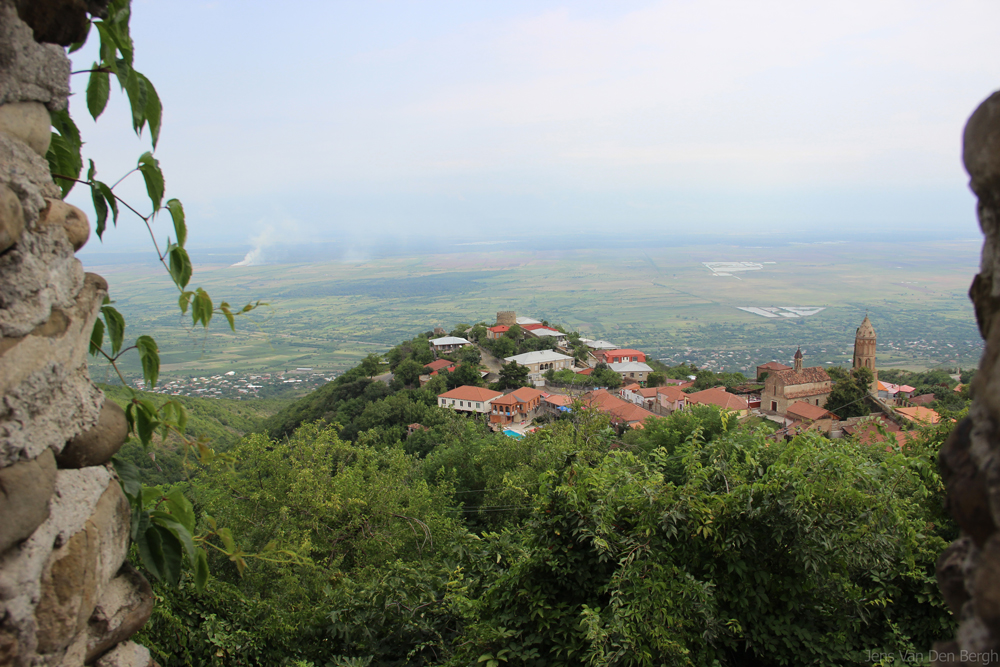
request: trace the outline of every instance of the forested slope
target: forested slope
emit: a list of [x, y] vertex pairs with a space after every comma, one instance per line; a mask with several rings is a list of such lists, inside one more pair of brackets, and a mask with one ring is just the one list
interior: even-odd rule
[[[860, 664], [870, 652], [924, 651], [955, 627], [933, 578], [936, 557], [957, 531], [943, 510], [935, 456], [949, 426], [920, 430], [904, 452], [808, 434], [790, 440], [772, 439], [771, 430], [704, 406], [647, 422], [642, 430], [615, 431], [605, 416], [582, 408], [519, 441], [489, 431], [484, 423], [434, 406], [434, 391], [372, 381], [357, 369], [274, 417], [230, 449], [232, 464], [210, 466], [191, 489], [201, 521], [228, 527], [242, 552], [236, 560], [216, 553], [207, 592], [199, 597], [186, 579], [178, 589], [157, 585], [160, 600], [142, 638], [163, 665], [741, 665]], [[415, 420], [429, 427], [407, 438], [404, 426]]]

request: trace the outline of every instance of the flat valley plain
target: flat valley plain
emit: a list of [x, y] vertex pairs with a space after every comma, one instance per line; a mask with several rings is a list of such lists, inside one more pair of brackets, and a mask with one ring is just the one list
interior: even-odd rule
[[[109, 280], [112, 298], [127, 320], [126, 340], [148, 332], [160, 345], [163, 378], [197, 376], [232, 371], [240, 373], [287, 371], [305, 366], [332, 375], [352, 367], [369, 352], [382, 353], [400, 341], [442, 325], [449, 332], [457, 323], [493, 322], [497, 310], [511, 310], [626, 347], [638, 348], [670, 365], [686, 361], [710, 369], [751, 373], [757, 364], [772, 360], [788, 363], [799, 345], [809, 365], [849, 365], [855, 330], [867, 311], [877, 331], [879, 368], [974, 367], [983, 348], [966, 290], [978, 269], [980, 240], [914, 243], [793, 243], [754, 247], [732, 245], [620, 247], [561, 250], [557, 241], [547, 240], [534, 249], [470, 250], [377, 258], [362, 262], [331, 262], [234, 267], [220, 264], [196, 265], [191, 287], [203, 286], [217, 303], [225, 300], [235, 307], [260, 299], [270, 304], [238, 319], [235, 333], [217, 316], [207, 332], [179, 314], [176, 291], [160, 266], [116, 264], [86, 266]], [[738, 308], [823, 308], [807, 317], [764, 317]], [[761, 267], [720, 276], [706, 262], [748, 262]], [[133, 354], [122, 365], [127, 375], [139, 377], [139, 366]], [[92, 373], [100, 381], [109, 376], [96, 361]]]

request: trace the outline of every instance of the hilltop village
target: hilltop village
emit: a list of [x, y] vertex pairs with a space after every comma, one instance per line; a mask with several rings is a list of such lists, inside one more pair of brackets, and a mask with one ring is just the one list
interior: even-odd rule
[[[910, 424], [936, 424], [941, 416], [927, 405], [937, 400], [933, 393], [917, 395], [914, 386], [879, 380], [876, 359], [877, 334], [867, 314], [856, 332], [851, 372], [806, 365], [804, 352], [797, 350], [790, 366], [772, 360], [757, 365], [755, 378], [717, 376], [724, 381], [708, 387], [693, 367], [668, 368], [640, 351], [607, 341], [586, 339], [547, 322], [501, 310], [494, 324], [461, 325], [449, 334], [439, 328], [427, 337], [434, 359], [420, 368], [420, 386], [425, 386], [436, 376], [447, 374], [449, 390], [438, 393], [438, 406], [482, 417], [493, 428], [517, 439], [551, 420], [567, 416], [579, 404], [608, 414], [617, 428], [643, 428], [644, 421], [701, 405], [714, 406], [744, 420], [754, 418], [769, 420], [777, 425], [776, 437], [790, 437], [808, 429], [834, 437], [852, 435], [876, 441], [892, 438], [902, 445]], [[410, 431], [421, 428], [420, 424], [411, 424]], [[458, 374], [467, 379], [458, 385]]]

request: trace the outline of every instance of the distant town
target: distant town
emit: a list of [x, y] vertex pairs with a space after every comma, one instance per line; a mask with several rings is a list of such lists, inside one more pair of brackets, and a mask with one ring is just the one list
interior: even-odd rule
[[[165, 379], [151, 391], [161, 394], [227, 399], [266, 398], [278, 395], [288, 395], [290, 390], [307, 393], [320, 387], [335, 378], [332, 374], [318, 372], [311, 368], [303, 367], [288, 371], [268, 373], [238, 373], [234, 371], [208, 376], [195, 376], [184, 378]], [[131, 384], [137, 389], [146, 390], [145, 383], [140, 379], [134, 379]]]
[[[940, 401], [935, 393], [919, 394], [915, 386], [879, 380], [876, 359], [877, 335], [867, 314], [856, 331], [851, 373], [838, 369], [835, 378], [822, 366], [806, 366], [801, 348], [794, 353], [791, 366], [772, 360], [759, 363], [752, 379], [736, 373], [714, 385], [714, 374], [667, 377], [664, 364], [648, 365], [645, 353], [607, 341], [582, 338], [538, 320], [503, 310], [492, 327], [462, 325], [470, 338], [436, 330], [428, 342], [436, 359], [426, 364], [419, 383], [424, 386], [441, 373], [458, 375], [460, 365], [471, 365], [476, 357], [484, 360], [478, 367], [483, 381], [454, 387], [438, 395], [438, 406], [485, 417], [492, 427], [518, 439], [549, 420], [565, 417], [578, 404], [605, 412], [618, 429], [643, 428], [646, 420], [701, 405], [714, 406], [741, 419], [760, 418], [780, 425], [776, 437], [789, 437], [810, 429], [835, 438], [850, 434], [875, 441], [892, 439], [902, 446], [911, 425], [935, 424], [942, 416], [928, 405]], [[534, 339], [543, 348], [491, 359], [491, 354], [505, 348], [499, 342]], [[963, 390], [960, 384], [946, 387], [946, 397]], [[704, 378], [715, 386], [696, 386]], [[471, 356], [464, 353], [468, 348], [478, 348]]]

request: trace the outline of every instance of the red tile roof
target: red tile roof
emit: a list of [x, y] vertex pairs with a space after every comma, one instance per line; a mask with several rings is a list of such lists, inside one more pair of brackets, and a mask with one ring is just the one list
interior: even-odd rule
[[723, 389], [717, 387], [693, 393], [687, 395], [688, 400], [693, 403], [713, 405], [725, 409], [738, 411], [743, 410], [748, 410], [749, 406], [747, 401], [741, 397], [727, 392]]
[[596, 356], [602, 357], [606, 360], [611, 358], [632, 357], [637, 357], [640, 362], [645, 362], [646, 354], [638, 350], [627, 348], [622, 349], [606, 350], [600, 350], [596, 352]]
[[489, 328], [487, 330], [497, 333], [503, 333], [509, 330], [511, 326], [505, 325], [497, 325]]
[[793, 368], [775, 361], [773, 361], [757, 366], [758, 370], [763, 369], [769, 371], [777, 371], [790, 370]]
[[513, 405], [517, 403], [528, 403], [537, 398], [544, 396], [543, 392], [532, 388], [522, 387], [504, 396], [497, 398], [493, 401], [493, 405]]
[[592, 374], [593, 370], [592, 368], [585, 368], [585, 369], [579, 371], [576, 373], [582, 375], [586, 375], [588, 376]]
[[455, 364], [455, 362], [444, 359], [439, 359], [424, 365], [424, 368], [428, 368], [432, 371], [436, 371], [447, 367]]
[[688, 395], [682, 391], [678, 386], [667, 386], [665, 387], [657, 387], [656, 390], [658, 394], [666, 396], [669, 401], [675, 402], [687, 399]]
[[926, 405], [936, 400], [935, 396], [932, 392], [931, 394], [925, 394], [910, 398], [909, 401], [910, 402], [917, 405]]
[[789, 416], [814, 421], [819, 419], [833, 417], [834, 415], [826, 409], [803, 401], [799, 401], [788, 406], [786, 413]]
[[614, 418], [631, 425], [638, 425], [647, 418], [655, 415], [651, 412], [611, 394], [604, 390], [595, 390], [584, 395], [582, 401], [587, 405], [610, 415]]
[[922, 424], [937, 424], [940, 419], [940, 415], [932, 409], [921, 406], [913, 407], [901, 407], [896, 409], [896, 412], [911, 421]]
[[828, 382], [832, 381], [830, 377], [822, 367], [809, 367], [804, 368], [800, 371], [795, 371], [794, 369], [777, 371], [771, 374], [781, 379], [786, 387], [791, 385]]
[[[843, 426], [844, 433], [857, 438], [860, 443], [869, 445], [886, 442], [887, 436], [880, 432], [876, 421], [864, 417], [865, 421]], [[888, 438], [901, 447], [914, 435], [910, 432], [901, 431], [898, 425], [880, 416], [877, 420], [882, 422], [883, 429], [888, 433]], [[891, 451], [891, 447], [887, 445], [886, 450]]]
[[486, 402], [503, 395], [501, 392], [495, 391], [482, 387], [469, 386], [465, 385], [438, 395], [439, 398], [473, 401]]
[[789, 392], [785, 392], [785, 398], [790, 399], [795, 399], [804, 398], [829, 394], [829, 390], [825, 389], [804, 389], [802, 390]]
[[563, 395], [555, 394], [547, 397], [544, 400], [549, 403], [559, 406], [566, 406], [572, 404], [572, 400], [570, 397]]

